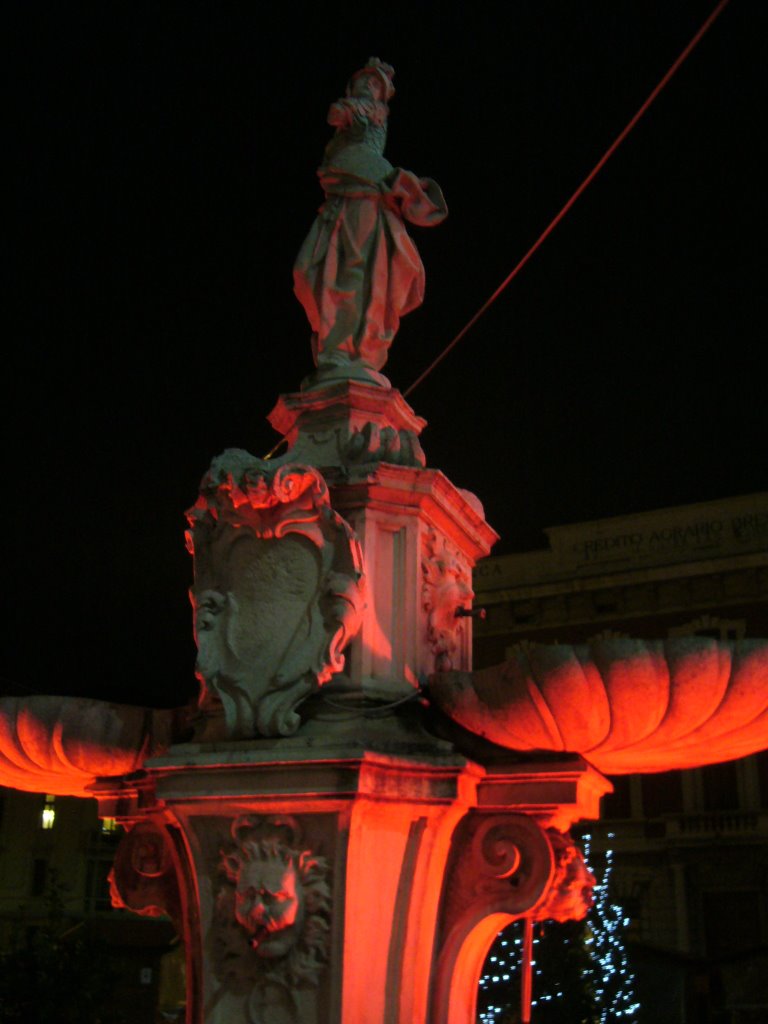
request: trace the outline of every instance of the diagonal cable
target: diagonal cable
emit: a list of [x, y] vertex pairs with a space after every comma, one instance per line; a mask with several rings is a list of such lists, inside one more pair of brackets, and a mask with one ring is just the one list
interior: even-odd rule
[[605, 152], [598, 162], [510, 273], [474, 315], [437, 357], [403, 393], [405, 398], [416, 389], [463, 338], [513, 280], [578, 199], [635, 126], [730, 1], [721, 0], [714, 9], [632, 118]]

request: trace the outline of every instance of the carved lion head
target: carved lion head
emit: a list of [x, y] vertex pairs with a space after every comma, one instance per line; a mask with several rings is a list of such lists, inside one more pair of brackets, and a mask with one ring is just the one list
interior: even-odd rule
[[247, 934], [249, 944], [257, 956], [274, 960], [289, 956], [288, 970], [296, 977], [314, 974], [324, 958], [330, 895], [326, 879], [328, 868], [325, 860], [300, 847], [298, 824], [289, 817], [240, 816], [232, 825], [234, 849], [222, 852], [221, 868], [234, 888], [234, 918]]

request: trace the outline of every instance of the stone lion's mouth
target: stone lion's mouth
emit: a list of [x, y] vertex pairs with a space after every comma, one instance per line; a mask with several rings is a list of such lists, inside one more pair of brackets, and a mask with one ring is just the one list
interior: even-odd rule
[[270, 937], [270, 931], [265, 925], [259, 925], [253, 932], [250, 939], [251, 946], [255, 949]]

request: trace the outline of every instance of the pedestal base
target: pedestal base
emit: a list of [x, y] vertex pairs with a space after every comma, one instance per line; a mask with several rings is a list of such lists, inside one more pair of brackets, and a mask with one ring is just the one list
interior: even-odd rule
[[[129, 828], [116, 861], [113, 885], [121, 904], [142, 913], [169, 912], [186, 942], [189, 986], [188, 1024], [280, 1024], [284, 1021], [305, 1024], [473, 1024], [475, 989], [482, 958], [499, 925], [544, 906], [557, 875], [556, 836], [581, 816], [597, 816], [599, 795], [609, 785], [578, 757], [558, 763], [487, 765], [469, 761], [412, 722], [405, 737], [402, 724], [361, 719], [357, 743], [340, 722], [286, 740], [176, 746], [165, 756], [151, 760], [140, 778], [97, 791], [101, 814], [116, 817]], [[454, 980], [464, 978], [460, 993]]]

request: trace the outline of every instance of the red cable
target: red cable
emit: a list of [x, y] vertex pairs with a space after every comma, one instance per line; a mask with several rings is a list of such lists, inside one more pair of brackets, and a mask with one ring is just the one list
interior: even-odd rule
[[438, 356], [403, 393], [406, 398], [451, 351], [512, 281], [581, 195], [634, 127], [710, 27], [728, 4], [729, 0], [720, 0], [716, 7], [641, 106], [637, 112], [617, 137], [584, 180], [510, 273], [484, 304]]

